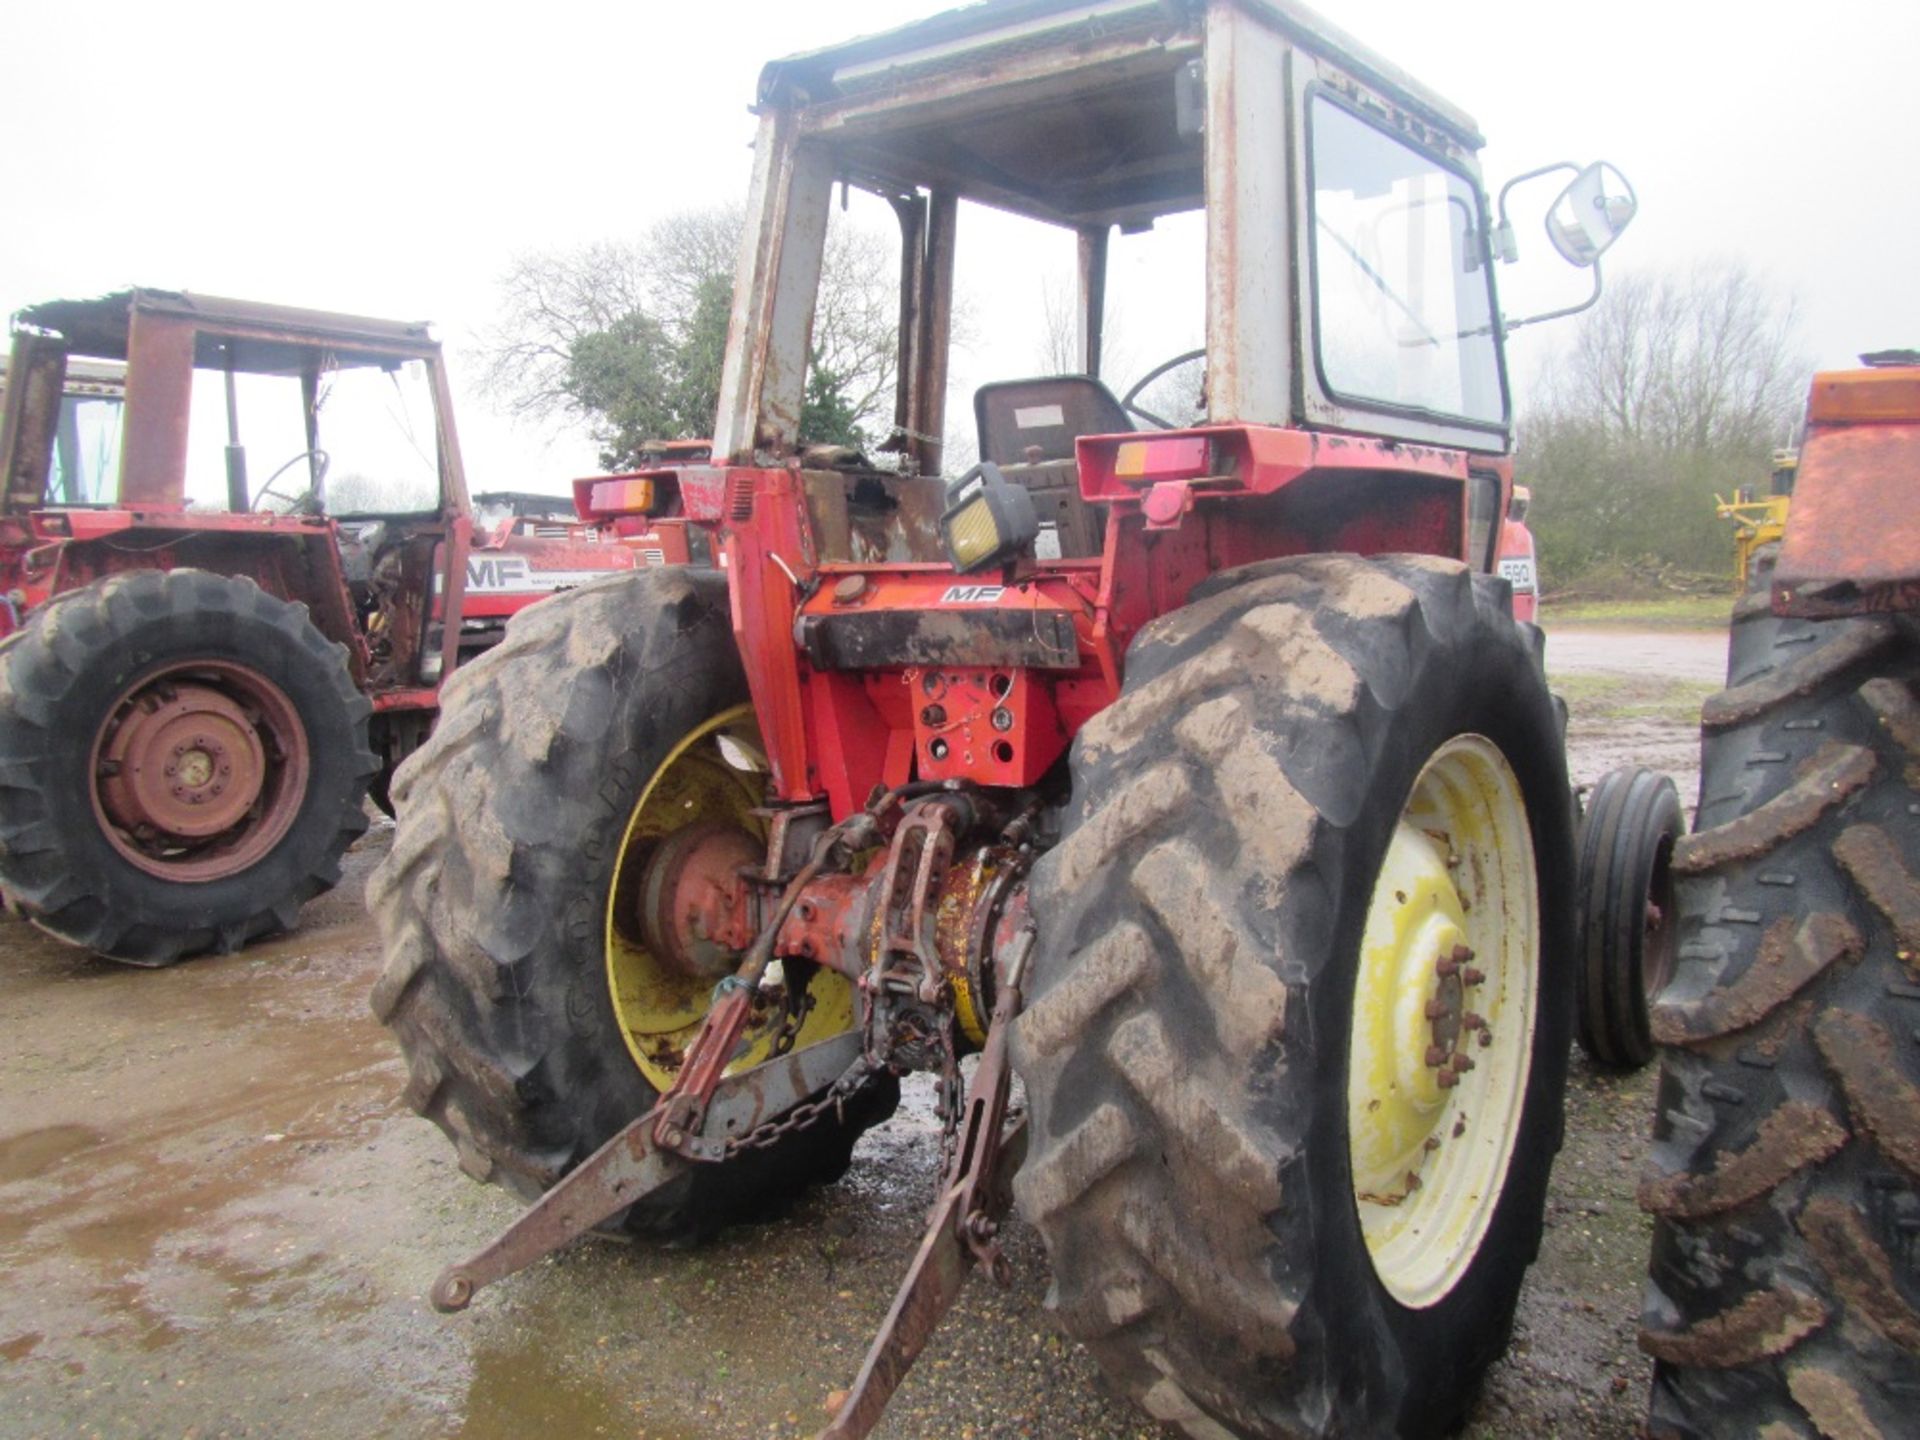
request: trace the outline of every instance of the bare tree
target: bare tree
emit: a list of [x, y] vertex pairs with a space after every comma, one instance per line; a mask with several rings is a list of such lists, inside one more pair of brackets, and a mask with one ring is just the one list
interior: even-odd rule
[[1648, 575], [1709, 575], [1725, 570], [1731, 550], [1730, 532], [1715, 514], [1714, 497], [1764, 478], [1771, 450], [1792, 432], [1803, 407], [1811, 364], [1798, 343], [1794, 298], [1742, 263], [1718, 260], [1666, 271], [1639, 271], [1611, 277], [1601, 302], [1578, 321], [1566, 346], [1542, 375], [1542, 401], [1524, 417], [1515, 477], [1534, 488], [1533, 526], [1544, 580], [1554, 586], [1644, 584]]
[[1557, 418], [1596, 424], [1609, 436], [1671, 450], [1764, 447], [1776, 442], [1802, 405], [1809, 364], [1797, 342], [1797, 309], [1794, 299], [1742, 264], [1725, 260], [1699, 263], [1683, 271], [1638, 271], [1611, 278], [1600, 302], [1580, 323], [1570, 344], [1545, 373], [1546, 412]]
[[[1032, 351], [1037, 373], [1047, 375], [1079, 374], [1082, 370], [1079, 325], [1080, 306], [1077, 281], [1071, 274], [1056, 272], [1041, 276], [1040, 332]], [[1109, 298], [1103, 318], [1100, 375], [1109, 379], [1126, 373], [1130, 365], [1120, 307]]]
[[1077, 374], [1082, 370], [1079, 334], [1079, 304], [1076, 284], [1055, 274], [1047, 274], [1041, 280], [1040, 330], [1034, 349], [1034, 361], [1040, 374], [1049, 375]]
[[565, 382], [574, 350], [586, 337], [612, 330], [622, 318], [642, 308], [647, 297], [645, 250], [639, 243], [599, 240], [567, 251], [517, 254], [500, 280], [500, 304], [495, 318], [477, 337], [482, 364], [479, 385], [498, 408], [517, 417], [546, 419], [572, 406]]

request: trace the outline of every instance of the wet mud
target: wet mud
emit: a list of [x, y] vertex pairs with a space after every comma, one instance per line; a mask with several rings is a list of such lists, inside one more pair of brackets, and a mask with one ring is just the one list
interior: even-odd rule
[[[899, 1116], [863, 1141], [849, 1176], [779, 1217], [697, 1250], [660, 1251], [594, 1240], [485, 1292], [465, 1315], [441, 1318], [426, 1303], [427, 1286], [444, 1263], [483, 1243], [518, 1211], [508, 1196], [464, 1178], [440, 1134], [397, 1104], [405, 1067], [365, 1005], [379, 955], [360, 889], [392, 832], [377, 826], [351, 857], [342, 888], [308, 908], [301, 931], [246, 950], [146, 973], [87, 958], [11, 918], [0, 925], [0, 1437], [295, 1436], [624, 1436], [666, 1440], [810, 1435], [823, 1421], [822, 1398], [848, 1381], [913, 1249], [931, 1192], [936, 1148], [928, 1089], [914, 1084]], [[1632, 1201], [1652, 1082], [1598, 1076], [1577, 1060], [1567, 1147], [1558, 1163], [1546, 1249], [1530, 1276], [1511, 1353], [1494, 1369], [1468, 1434], [1631, 1437], [1637, 1433], [1647, 1369], [1632, 1347], [1646, 1232]], [[1016, 1220], [1007, 1234], [1017, 1280], [1005, 1291], [977, 1278], [896, 1400], [884, 1437], [1145, 1437], [1162, 1432], [1105, 1390], [1088, 1356], [1053, 1330], [1045, 1309], [1045, 1260], [1033, 1231]], [[1619, 752], [1691, 762], [1692, 732], [1662, 700], [1622, 735], [1605, 678], [1572, 687], [1574, 772], [1590, 780]], [[1668, 633], [1587, 649], [1548, 643], [1553, 674], [1634, 676], [1633, 656], [1689, 667]]]

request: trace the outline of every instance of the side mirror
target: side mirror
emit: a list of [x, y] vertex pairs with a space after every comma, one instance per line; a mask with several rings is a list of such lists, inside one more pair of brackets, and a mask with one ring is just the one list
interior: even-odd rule
[[1498, 323], [1503, 333], [1540, 321], [1578, 314], [1596, 303], [1601, 293], [1600, 258], [1621, 235], [1637, 211], [1637, 200], [1630, 184], [1618, 170], [1602, 160], [1580, 168], [1564, 160], [1510, 178], [1498, 194], [1498, 220], [1488, 235], [1489, 250], [1498, 261], [1511, 264], [1518, 259], [1515, 229], [1508, 212], [1508, 196], [1521, 184], [1561, 170], [1576, 172], [1546, 211], [1545, 230], [1554, 248], [1570, 265], [1591, 271], [1592, 292], [1580, 303], [1518, 318], [1502, 318]]
[[1633, 188], [1616, 168], [1600, 160], [1581, 169], [1550, 206], [1544, 223], [1549, 239], [1562, 258], [1578, 268], [1590, 268], [1624, 231], [1638, 210]]

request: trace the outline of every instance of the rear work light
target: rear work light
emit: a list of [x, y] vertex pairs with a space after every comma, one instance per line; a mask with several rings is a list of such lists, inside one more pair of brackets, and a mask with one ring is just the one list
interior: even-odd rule
[[594, 518], [623, 514], [644, 514], [650, 510], [654, 502], [654, 481], [649, 478], [619, 478], [595, 481], [591, 487], [588, 508]]
[[950, 491], [951, 503], [940, 519], [943, 543], [956, 569], [963, 574], [1011, 557], [1036, 541], [1039, 520], [1030, 493], [1023, 487], [1007, 480], [995, 464], [984, 462], [970, 470]]
[[1144, 483], [1205, 477], [1210, 471], [1209, 441], [1203, 436], [1181, 436], [1177, 437], [1123, 441], [1117, 448], [1113, 472], [1117, 479]]

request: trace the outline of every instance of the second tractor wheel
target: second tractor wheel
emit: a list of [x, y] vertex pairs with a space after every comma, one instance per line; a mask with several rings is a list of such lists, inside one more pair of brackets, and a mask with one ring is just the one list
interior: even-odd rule
[[1219, 575], [1134, 641], [1122, 697], [1083, 729], [1072, 750], [1073, 800], [1062, 840], [1035, 867], [1033, 893], [1039, 928], [1031, 1002], [1016, 1026], [1013, 1051], [1033, 1110], [1031, 1150], [1015, 1192], [1051, 1252], [1059, 1317], [1119, 1386], [1155, 1417], [1199, 1437], [1438, 1436], [1457, 1423], [1508, 1333], [1523, 1273], [1539, 1246], [1550, 1163], [1559, 1146], [1571, 1020], [1572, 829], [1564, 760], [1534, 632], [1512, 622], [1503, 586], [1433, 558], [1314, 557]]
[[1686, 827], [1677, 791], [1670, 777], [1637, 765], [1608, 772], [1592, 790], [1579, 828], [1578, 931], [1581, 961], [1578, 989], [1577, 1038], [1595, 1063], [1619, 1070], [1639, 1069], [1653, 1059], [1654, 1047], [1649, 1027], [1649, 1007], [1673, 975], [1676, 940], [1672, 855]]
[[1656, 1359], [1647, 1433], [1662, 1440], [1734, 1436], [1884, 1438], [1913, 1435], [1920, 1398], [1920, 822], [1920, 633], [1911, 619], [1781, 620], [1757, 605], [1736, 611], [1729, 687], [1704, 706], [1699, 829], [1677, 849], [1679, 968], [1652, 1015], [1662, 1052], [1650, 1171], [1639, 1197], [1655, 1223], [1640, 1345]]
[[232, 950], [263, 932], [293, 926], [302, 904], [338, 881], [340, 856], [366, 825], [362, 802], [375, 761], [367, 746], [368, 701], [353, 685], [342, 649], [318, 633], [303, 607], [265, 593], [249, 579], [182, 569], [128, 572], [71, 592], [39, 610], [0, 656], [0, 885], [37, 925], [69, 941], [124, 961], [157, 966], [206, 949]]
[[[547, 600], [514, 619], [501, 643], [455, 673], [443, 690], [440, 724], [395, 775], [396, 828], [391, 852], [368, 884], [387, 959], [371, 1003], [394, 1031], [409, 1062], [408, 1103], [447, 1132], [467, 1172], [533, 1200], [658, 1099], [674, 1080], [716, 988], [738, 957], [707, 938], [726, 928], [729, 882], [740, 866], [764, 860], [768, 766], [730, 629], [724, 576], [677, 567], [628, 573]], [[719, 1163], [696, 1165], [612, 1222], [632, 1234], [693, 1239], [844, 1172], [857, 1135], [892, 1112], [898, 1081], [883, 1076], [811, 1127]], [[758, 1004], [734, 1070], [766, 1060], [791, 1015], [793, 1046], [824, 1040], [856, 1023], [851, 984], [837, 973], [789, 960], [785, 970], [793, 1004]]]

